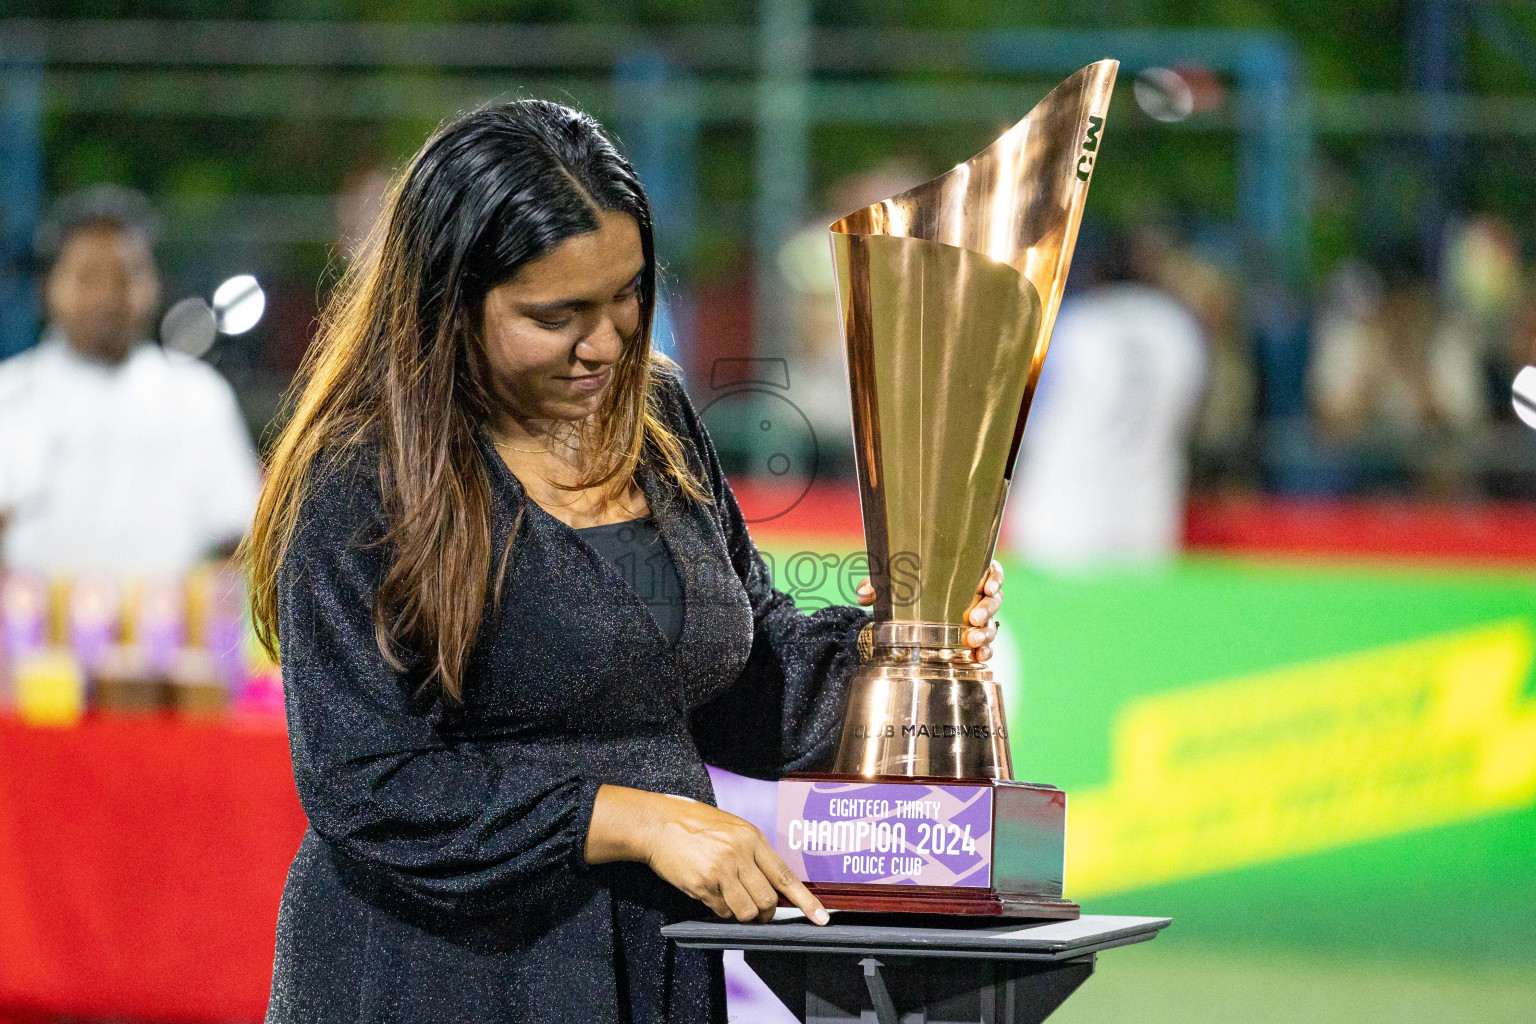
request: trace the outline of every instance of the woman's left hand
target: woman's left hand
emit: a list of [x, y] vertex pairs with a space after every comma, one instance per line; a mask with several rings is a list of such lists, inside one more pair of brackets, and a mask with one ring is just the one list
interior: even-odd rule
[[[978, 591], [978, 596], [968, 610], [966, 616], [967, 628], [964, 637], [965, 643], [971, 648], [974, 661], [985, 662], [992, 657], [992, 644], [997, 634], [998, 627], [995, 617], [1002, 600], [1003, 568], [994, 560]], [[876, 593], [867, 577], [858, 586], [856, 595], [859, 605], [868, 607], [874, 603]]]

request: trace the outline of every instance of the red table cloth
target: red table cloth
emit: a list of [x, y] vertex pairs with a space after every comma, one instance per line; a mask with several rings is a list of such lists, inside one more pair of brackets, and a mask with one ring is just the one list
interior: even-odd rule
[[172, 1022], [258, 1022], [264, 1015], [271, 975], [276, 917], [286, 872], [306, 825], [294, 788], [285, 730], [281, 718], [199, 721], [166, 717], [99, 717], [67, 729], [36, 729], [0, 716], [0, 1022], [51, 1017]]

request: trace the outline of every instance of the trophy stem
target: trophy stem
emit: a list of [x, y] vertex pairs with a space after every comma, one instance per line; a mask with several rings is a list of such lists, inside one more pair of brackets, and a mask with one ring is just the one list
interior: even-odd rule
[[851, 683], [849, 703], [832, 772], [845, 775], [1010, 780], [1013, 776], [1001, 690], [988, 667], [973, 661], [962, 640], [964, 628], [950, 623], [909, 622], [876, 622], [872, 659], [857, 670]]

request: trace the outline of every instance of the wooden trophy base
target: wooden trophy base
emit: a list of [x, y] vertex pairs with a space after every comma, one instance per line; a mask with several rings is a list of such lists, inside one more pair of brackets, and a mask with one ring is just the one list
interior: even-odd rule
[[[1003, 780], [914, 777], [865, 777], [801, 773], [781, 780], [775, 849], [827, 908], [847, 911], [1070, 920], [1080, 917], [1080, 907], [1062, 894], [1066, 794], [1052, 786]], [[930, 877], [943, 884], [925, 884]]]
[[807, 887], [829, 909], [863, 912], [890, 913], [922, 913], [967, 916], [1073, 920], [1081, 915], [1081, 907], [1072, 901], [1050, 897], [980, 891], [970, 895], [946, 887], [884, 886], [865, 884], [808, 883]]

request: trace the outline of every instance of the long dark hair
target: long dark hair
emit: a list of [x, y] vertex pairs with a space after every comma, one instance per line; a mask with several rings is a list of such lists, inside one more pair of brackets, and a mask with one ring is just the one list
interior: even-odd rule
[[[327, 462], [366, 441], [378, 448], [380, 485], [389, 524], [390, 563], [375, 599], [373, 615], [378, 648], [396, 668], [417, 667], [427, 683], [457, 701], [492, 581], [491, 488], [475, 433], [499, 408], [481, 323], [487, 293], [569, 238], [598, 229], [600, 211], [627, 213], [639, 226], [645, 265], [639, 286], [640, 329], [626, 340], [597, 416], [582, 428], [580, 487], [602, 486], [619, 495], [629, 486], [644, 452], [685, 495], [703, 501], [677, 440], [658, 415], [655, 373], [661, 359], [649, 350], [657, 274], [649, 205], [634, 170], [591, 116], [554, 102], [523, 100], [479, 109], [440, 127], [393, 184], [362, 257], [348, 270], [322, 316], [320, 330], [290, 394], [293, 414], [277, 440], [246, 551], [257, 634], [274, 657], [277, 645], [277, 573], [287, 554], [308, 485], [323, 451]], [[493, 585], [499, 590], [510, 550], [510, 537]]]

